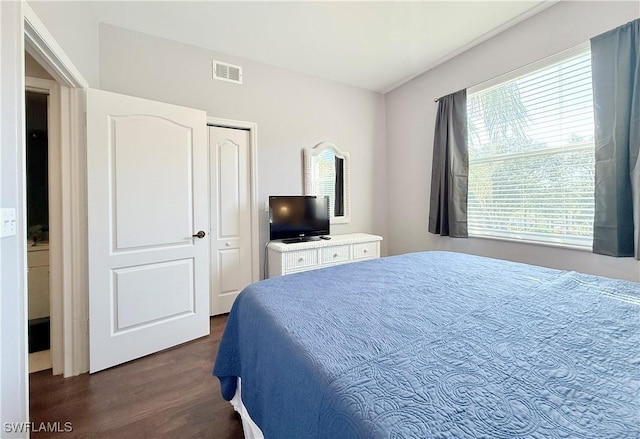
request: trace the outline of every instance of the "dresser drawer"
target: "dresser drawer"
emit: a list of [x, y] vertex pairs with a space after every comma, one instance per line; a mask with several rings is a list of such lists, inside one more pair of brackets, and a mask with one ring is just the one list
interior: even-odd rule
[[267, 246], [267, 256], [268, 274], [270, 278], [327, 267], [359, 261], [374, 259], [380, 257], [380, 243], [383, 237], [361, 233], [333, 235], [330, 240], [305, 242], [288, 244], [277, 241], [271, 241]]
[[319, 264], [318, 255], [318, 249], [310, 249], [308, 250], [302, 250], [285, 253], [284, 258], [284, 266], [285, 270], [299, 269]]
[[323, 264], [329, 264], [350, 261], [351, 246], [347, 245], [342, 245], [340, 246], [336, 246], [324, 248], [323, 247], [321, 256]]
[[368, 242], [366, 243], [358, 243], [353, 245], [353, 259], [360, 259], [367, 258], [378, 257], [378, 242]]

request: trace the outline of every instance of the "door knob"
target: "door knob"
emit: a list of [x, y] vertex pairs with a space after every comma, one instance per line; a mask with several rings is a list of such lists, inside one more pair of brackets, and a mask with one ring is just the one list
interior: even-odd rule
[[200, 231], [196, 233], [198, 234], [191, 235], [195, 238], [199, 238], [200, 239], [204, 238], [206, 234], [205, 233], [204, 231]]

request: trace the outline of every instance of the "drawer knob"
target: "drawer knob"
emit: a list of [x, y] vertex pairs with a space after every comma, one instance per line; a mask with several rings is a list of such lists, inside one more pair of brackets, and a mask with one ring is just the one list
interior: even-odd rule
[[364, 249], [364, 253], [367, 253], [367, 249]]
[[338, 257], [338, 254], [336, 253], [334, 253], [333, 257], [336, 258]]
[[303, 256], [302, 258], [301, 256], [298, 260], [298, 262], [303, 262], [304, 260]]

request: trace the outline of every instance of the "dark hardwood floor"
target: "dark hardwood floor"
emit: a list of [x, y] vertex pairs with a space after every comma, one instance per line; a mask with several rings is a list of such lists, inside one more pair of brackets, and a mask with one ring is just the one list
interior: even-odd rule
[[[51, 375], [51, 370], [30, 374], [30, 420], [35, 423], [34, 438], [185, 438], [243, 439], [241, 421], [229, 403], [220, 396], [219, 380], [210, 374], [227, 316], [219, 316], [211, 319], [211, 332], [210, 336], [91, 375], [87, 374], [65, 379]], [[64, 422], [72, 422], [73, 431], [66, 433], [36, 432], [41, 422], [60, 422], [60, 429], [64, 429]]]

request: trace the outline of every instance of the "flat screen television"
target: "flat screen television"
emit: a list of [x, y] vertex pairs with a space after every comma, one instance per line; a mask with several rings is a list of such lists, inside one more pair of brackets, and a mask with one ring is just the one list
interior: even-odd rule
[[297, 242], [318, 239], [314, 237], [330, 234], [329, 215], [329, 197], [325, 196], [269, 196], [270, 225], [270, 240], [283, 240], [283, 242]]

